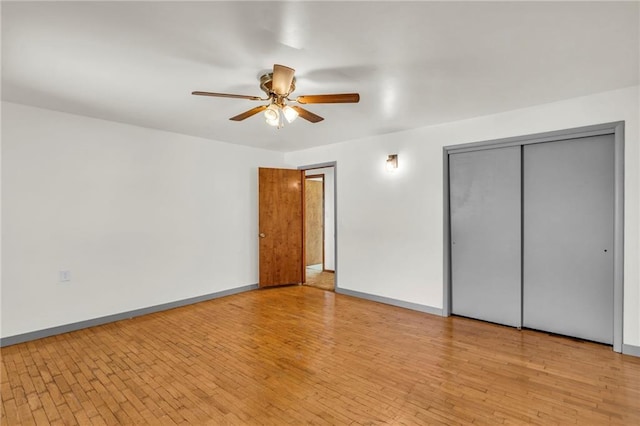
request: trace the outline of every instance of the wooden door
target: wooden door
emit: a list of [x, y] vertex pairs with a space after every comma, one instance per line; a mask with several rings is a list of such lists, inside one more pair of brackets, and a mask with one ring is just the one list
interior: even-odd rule
[[304, 171], [298, 170], [263, 168], [259, 168], [259, 287], [267, 287], [281, 285], [303, 283], [304, 277]]

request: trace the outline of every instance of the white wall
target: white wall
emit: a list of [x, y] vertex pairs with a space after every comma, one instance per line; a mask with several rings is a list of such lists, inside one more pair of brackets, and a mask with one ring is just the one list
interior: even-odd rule
[[[640, 262], [640, 190], [639, 173], [640, 165], [639, 90], [638, 86], [629, 88], [467, 120], [353, 141], [285, 154], [285, 161], [291, 166], [337, 161], [337, 195], [338, 287], [442, 309], [443, 292], [443, 146], [537, 133], [622, 120], [626, 120], [625, 159], [625, 233], [624, 344], [640, 346], [640, 276], [638, 266]], [[399, 153], [399, 169], [393, 174], [385, 173], [384, 166], [386, 155]]]
[[324, 175], [324, 264], [324, 269], [332, 271], [335, 270], [335, 215], [334, 174], [334, 167], [325, 167], [327, 168], [312, 169], [305, 171], [306, 175]]
[[[282, 167], [283, 154], [2, 102], [2, 242], [1, 337], [5, 337], [257, 283], [257, 166]], [[290, 167], [337, 161], [338, 287], [438, 308], [442, 307], [443, 237], [442, 146], [522, 135], [621, 120], [626, 120], [625, 173], [625, 258], [624, 343], [640, 347], [640, 159], [640, 88], [634, 87], [504, 113], [285, 154], [284, 159]], [[384, 161], [389, 153], [399, 153], [399, 169], [394, 175], [384, 172]], [[59, 269], [71, 270], [71, 282], [57, 283]]]
[[[2, 337], [6, 337], [257, 283], [258, 279], [257, 212], [257, 166], [280, 167], [284, 163], [282, 154], [9, 103], [2, 103]], [[59, 270], [71, 270], [71, 282], [58, 284]]]

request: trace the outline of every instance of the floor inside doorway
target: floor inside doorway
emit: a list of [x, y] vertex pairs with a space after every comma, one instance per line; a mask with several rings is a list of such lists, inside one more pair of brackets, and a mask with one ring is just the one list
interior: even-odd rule
[[306, 281], [304, 285], [330, 291], [335, 291], [335, 273], [331, 272], [323, 271], [313, 267], [306, 267]]

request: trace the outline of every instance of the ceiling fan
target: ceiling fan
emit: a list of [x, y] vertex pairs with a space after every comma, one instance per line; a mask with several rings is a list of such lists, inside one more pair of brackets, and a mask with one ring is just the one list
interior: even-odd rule
[[295, 89], [295, 70], [282, 65], [274, 64], [272, 73], [263, 74], [260, 78], [260, 88], [266, 93], [266, 97], [197, 91], [192, 92], [193, 95], [244, 99], [255, 101], [268, 101], [268, 105], [260, 105], [230, 118], [233, 121], [241, 121], [263, 111], [267, 124], [279, 128], [283, 127], [285, 122], [290, 123], [299, 116], [312, 123], [321, 122], [324, 118], [296, 105], [292, 106], [287, 105], [285, 101], [301, 104], [344, 103], [358, 103], [360, 98], [358, 93], [308, 95], [299, 96], [294, 99], [289, 97]]

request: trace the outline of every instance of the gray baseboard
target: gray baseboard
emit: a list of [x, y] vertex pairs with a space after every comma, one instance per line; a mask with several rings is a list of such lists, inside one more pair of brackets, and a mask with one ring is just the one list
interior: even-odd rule
[[340, 288], [336, 288], [335, 291], [337, 293], [373, 301], [386, 304], [417, 311], [440, 316], [443, 316], [443, 311], [442, 309], [410, 302], [395, 299], [347, 289]]
[[636, 357], [640, 357], [640, 346], [636, 346], [627, 344], [623, 344], [622, 347], [622, 353], [628, 355], [634, 356]]
[[239, 293], [253, 290], [258, 288], [258, 284], [253, 284], [194, 297], [139, 309], [73, 323], [35, 331], [7, 337], [0, 338], [0, 347], [3, 347], [69, 332], [131, 318], [193, 304]]

